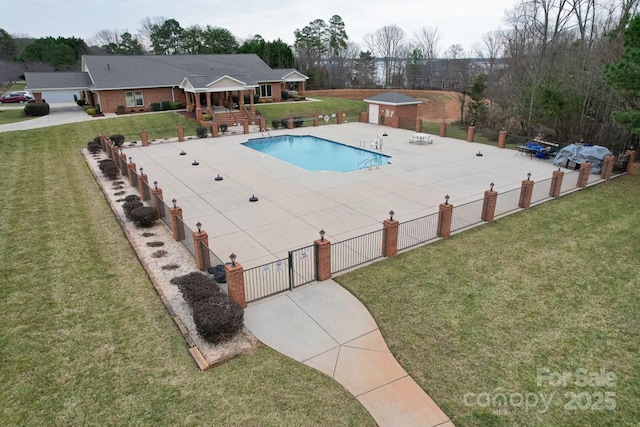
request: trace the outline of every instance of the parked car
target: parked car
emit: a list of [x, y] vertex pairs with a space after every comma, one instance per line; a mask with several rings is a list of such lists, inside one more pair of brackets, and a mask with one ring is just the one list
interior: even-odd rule
[[24, 104], [31, 100], [31, 99], [23, 94], [15, 92], [11, 92], [13, 93], [8, 93], [0, 97], [0, 105], [4, 103], [17, 103]]
[[20, 91], [15, 91], [11, 93], [14, 93], [21, 94], [25, 96], [31, 100], [34, 100], [35, 98], [31, 92], [27, 90], [22, 90]]

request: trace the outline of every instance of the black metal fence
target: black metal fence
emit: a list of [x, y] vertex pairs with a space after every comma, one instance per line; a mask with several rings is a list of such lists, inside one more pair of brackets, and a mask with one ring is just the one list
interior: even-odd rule
[[199, 242], [201, 243], [201, 247], [203, 259], [207, 259], [210, 266], [223, 265], [225, 265], [224, 264], [221, 259], [217, 256], [211, 248], [203, 242]]
[[550, 198], [550, 191], [552, 178], [547, 179], [535, 182], [533, 187], [531, 199], [531, 204], [538, 203]]
[[143, 200], [151, 200], [151, 189], [147, 181], [141, 181], [142, 185], [142, 196]]
[[452, 212], [451, 229], [452, 232], [483, 222], [481, 218], [484, 199], [480, 199], [478, 200], [459, 205], [454, 207]]
[[282, 259], [276, 261], [252, 268], [244, 270], [245, 292], [245, 296], [248, 303], [262, 298], [292, 289], [289, 277], [289, 270], [288, 259]]
[[178, 227], [185, 231], [180, 237], [180, 241], [183, 245], [191, 254], [195, 259], [195, 251], [192, 230], [187, 226], [183, 220], [176, 216], [176, 222]]
[[575, 189], [578, 188], [577, 183], [579, 171], [572, 171], [566, 172], [564, 174], [560, 192], [560, 194], [566, 193]]
[[139, 189], [139, 184], [138, 175], [135, 170], [134, 172], [132, 169], [131, 173], [132, 179], [132, 186], [137, 189]]
[[494, 214], [496, 216], [503, 215], [510, 212], [520, 209], [519, 205], [519, 201], [521, 192], [521, 188], [519, 187], [514, 189], [503, 192], [498, 194], [496, 202], [496, 206]]
[[120, 158], [118, 161], [121, 172], [122, 175], [127, 176], [128, 174], [128, 168], [126, 158]]
[[356, 266], [383, 257], [383, 230], [378, 230], [366, 234], [335, 243], [331, 244], [331, 273], [333, 274]]
[[398, 230], [398, 245], [397, 249], [400, 251], [429, 241], [437, 238], [437, 228], [439, 213], [437, 212], [432, 214], [415, 219], [400, 223]]

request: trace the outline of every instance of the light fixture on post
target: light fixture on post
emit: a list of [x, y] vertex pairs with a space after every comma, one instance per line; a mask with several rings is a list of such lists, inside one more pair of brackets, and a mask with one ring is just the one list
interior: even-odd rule
[[531, 176], [531, 175], [530, 171], [527, 175], [527, 181], [529, 181]]
[[198, 233], [201, 233], [201, 229], [202, 225], [199, 221], [196, 224], [197, 230], [198, 228]]
[[319, 232], [321, 239], [321, 241], [324, 241], [324, 237], [326, 233], [322, 228]]
[[177, 201], [174, 197], [174, 199], [172, 199], [172, 203], [174, 208], [177, 208]]
[[231, 253], [229, 256], [229, 257], [231, 261], [231, 265], [234, 267], [236, 266], [235, 262], [237, 257], [234, 253]]
[[153, 182], [154, 186], [157, 191], [158, 188], [158, 184], [157, 180]]
[[448, 200], [449, 202], [450, 197], [449, 195], [445, 195], [445, 204], [448, 205]]
[[143, 169], [141, 166], [139, 170], [140, 170], [140, 175], [141, 175], [145, 174], [143, 173]]
[[392, 222], [393, 218], [393, 217], [395, 213], [393, 210], [390, 210], [389, 213], [390, 219]]
[[132, 163], [132, 158], [130, 155], [129, 159], [129, 163]]
[[494, 185], [494, 184], [492, 181], [490, 184], [490, 191], [493, 191]]

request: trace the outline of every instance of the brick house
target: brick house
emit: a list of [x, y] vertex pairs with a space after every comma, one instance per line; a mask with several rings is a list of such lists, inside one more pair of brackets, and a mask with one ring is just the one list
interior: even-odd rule
[[[184, 55], [100, 56], [84, 55], [82, 59], [81, 72], [53, 72], [43, 73], [31, 72], [25, 73], [28, 88], [37, 99], [42, 99], [42, 92], [53, 91], [74, 90], [89, 103], [100, 107], [102, 112], [111, 113], [120, 107], [128, 112], [149, 111], [151, 104], [164, 101], [179, 102], [200, 118], [203, 113], [211, 112], [214, 106], [237, 107], [244, 110], [245, 95], [257, 95], [262, 99], [271, 99], [275, 102], [280, 101], [282, 90], [296, 90], [300, 95], [304, 95], [307, 77], [294, 69], [272, 69], [255, 54], [223, 54], [219, 55]], [[249, 111], [254, 112], [254, 96], [246, 96], [249, 100]]]

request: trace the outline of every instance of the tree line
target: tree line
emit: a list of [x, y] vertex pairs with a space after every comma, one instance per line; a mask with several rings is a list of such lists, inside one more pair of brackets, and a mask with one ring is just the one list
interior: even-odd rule
[[207, 25], [182, 27], [178, 21], [161, 17], [144, 18], [136, 33], [110, 29], [100, 30], [87, 42], [77, 38], [46, 37], [25, 43], [24, 38], [13, 37], [0, 28], [0, 80], [12, 80], [6, 76], [18, 70], [10, 64], [22, 66], [22, 70], [75, 69], [82, 54], [154, 55], [255, 53], [273, 68], [296, 68], [309, 77], [307, 88], [376, 88], [438, 89], [454, 91], [460, 103], [460, 122], [472, 122], [479, 127], [530, 136], [540, 133], [559, 142], [577, 141], [581, 138], [601, 144], [627, 146], [635, 141], [632, 130], [640, 132], [640, 119], [630, 120], [630, 114], [614, 116], [614, 112], [635, 109], [633, 92], [613, 82], [614, 65], [623, 55], [631, 38], [640, 0], [522, 0], [505, 14], [506, 28], [485, 33], [471, 51], [467, 52], [458, 44], [441, 46], [442, 37], [437, 27], [423, 27], [410, 36], [396, 25], [387, 25], [364, 37], [364, 48], [349, 39], [345, 23], [339, 15], [332, 15], [328, 21], [317, 19], [294, 31], [295, 41], [291, 47], [281, 40], [266, 41], [259, 34], [240, 42], [228, 29]]

